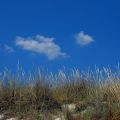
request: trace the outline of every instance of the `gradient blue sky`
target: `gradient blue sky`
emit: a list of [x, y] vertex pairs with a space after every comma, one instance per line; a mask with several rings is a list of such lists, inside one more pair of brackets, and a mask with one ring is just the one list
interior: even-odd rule
[[[94, 67], [92, 66], [96, 65], [100, 67], [109, 65], [112, 66], [116, 65], [120, 59], [120, 0], [0, 0], [0, 70], [2, 70], [6, 67], [13, 70], [15, 69], [19, 59], [20, 64], [27, 70], [32, 70], [33, 66], [39, 66], [44, 68], [48, 68], [51, 72], [64, 67], [65, 66], [67, 69], [77, 67], [75, 68], [84, 69], [89, 66]], [[51, 53], [49, 53], [49, 50], [57, 53], [51, 57]], [[46, 41], [52, 45], [49, 47]], [[36, 41], [35, 45], [31, 43]], [[43, 38], [37, 39], [38, 36]], [[41, 51], [42, 44], [44, 46]], [[27, 44], [29, 47], [28, 49]]]

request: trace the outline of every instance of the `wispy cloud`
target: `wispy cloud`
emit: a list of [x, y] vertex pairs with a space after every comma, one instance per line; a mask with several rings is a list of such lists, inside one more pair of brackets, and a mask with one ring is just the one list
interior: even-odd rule
[[4, 50], [8, 52], [9, 53], [10, 53], [14, 52], [14, 48], [6, 44], [4, 46]]
[[14, 48], [6, 44], [2, 44], [4, 45], [0, 44], [0, 51], [1, 51], [9, 53], [13, 53], [15, 51]]
[[82, 31], [78, 33], [75, 35], [75, 37], [77, 44], [79, 44], [81, 46], [85, 46], [93, 42], [94, 42], [94, 41], [93, 37], [89, 35], [84, 33], [84, 31]]
[[15, 40], [16, 45], [21, 47], [22, 49], [37, 53], [46, 55], [47, 56], [49, 60], [51, 60], [55, 59], [59, 57], [68, 57], [68, 55], [64, 52], [61, 51], [61, 47], [54, 42], [54, 38], [42, 36], [43, 35], [36, 35], [38, 36], [25, 38], [21, 37], [16, 37], [16, 42]]

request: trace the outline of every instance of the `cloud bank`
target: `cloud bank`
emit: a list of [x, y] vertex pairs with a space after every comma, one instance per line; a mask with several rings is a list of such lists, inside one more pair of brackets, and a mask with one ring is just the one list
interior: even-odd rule
[[79, 32], [79, 33], [75, 35], [75, 37], [77, 44], [79, 44], [81, 46], [85, 46], [93, 42], [94, 42], [94, 41], [93, 37], [89, 35], [84, 33], [84, 31], [83, 31]]
[[54, 42], [54, 38], [47, 37], [40, 35], [36, 35], [38, 36], [25, 38], [21, 37], [16, 37], [16, 42], [15, 40], [16, 45], [20, 47], [25, 50], [33, 52], [40, 54], [43, 54], [47, 56], [49, 60], [51, 60], [55, 59], [59, 57], [68, 57], [68, 55], [64, 52], [61, 51], [61, 47]]

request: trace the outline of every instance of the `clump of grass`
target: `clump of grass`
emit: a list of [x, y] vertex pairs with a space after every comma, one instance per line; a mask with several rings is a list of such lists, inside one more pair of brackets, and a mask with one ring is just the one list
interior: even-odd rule
[[64, 111], [64, 115], [66, 120], [73, 120], [73, 117], [70, 111], [69, 110], [65, 110], [67, 111]]

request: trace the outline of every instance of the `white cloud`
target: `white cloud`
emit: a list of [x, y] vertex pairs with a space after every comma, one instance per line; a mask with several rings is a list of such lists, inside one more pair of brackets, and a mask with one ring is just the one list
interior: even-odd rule
[[47, 56], [49, 60], [51, 60], [55, 59], [59, 57], [68, 57], [68, 55], [66, 53], [62, 52], [60, 46], [58, 45], [54, 42], [54, 38], [45, 37], [45, 36], [38, 35], [33, 38], [33, 37], [24, 38], [22, 37], [17, 37], [16, 40], [16, 45], [21, 47], [22, 49], [37, 53], [46, 55]]
[[4, 46], [4, 50], [8, 52], [9, 53], [10, 53], [14, 52], [14, 48], [13, 48], [10, 46], [5, 44]]
[[80, 46], [85, 46], [93, 42], [94, 42], [94, 41], [93, 37], [89, 35], [84, 33], [84, 31], [83, 31], [79, 32], [79, 33], [75, 35], [75, 37], [77, 44], [82, 45]]

